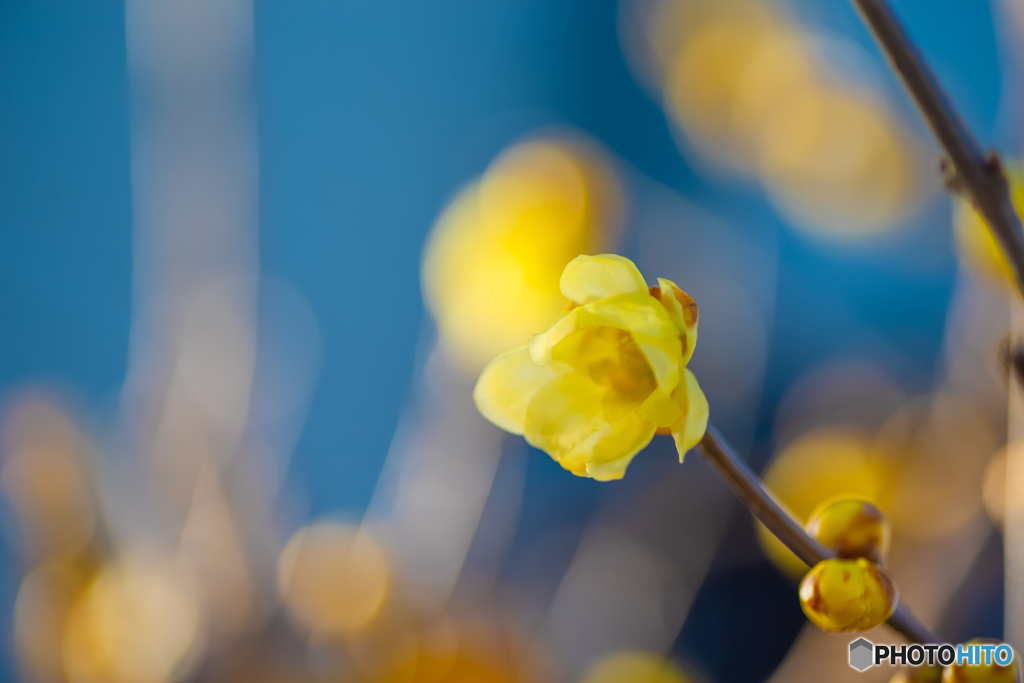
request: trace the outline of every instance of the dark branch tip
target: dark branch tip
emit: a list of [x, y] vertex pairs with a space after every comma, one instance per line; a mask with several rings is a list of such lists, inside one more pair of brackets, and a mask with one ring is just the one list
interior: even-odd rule
[[942, 157], [939, 164], [944, 188], [946, 192], [950, 194], [968, 201], [973, 201], [971, 195], [969, 187], [963, 177], [958, 171], [954, 163], [947, 157]]
[[1001, 342], [997, 353], [1000, 365], [1005, 375], [1014, 377], [1019, 386], [1024, 387], [1024, 342], [1020, 339], [1014, 339], [1008, 334]]
[[1001, 157], [998, 151], [993, 149], [986, 153], [984, 159], [986, 171], [992, 174], [1005, 177], [1003, 165]]

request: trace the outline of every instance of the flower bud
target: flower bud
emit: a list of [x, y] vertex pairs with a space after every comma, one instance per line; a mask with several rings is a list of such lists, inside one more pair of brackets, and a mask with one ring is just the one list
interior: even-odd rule
[[920, 665], [922, 666], [905, 667], [901, 669], [891, 678], [889, 683], [940, 683], [943, 675], [943, 670], [941, 666], [935, 665]]
[[[987, 658], [988, 664], [984, 663], [987, 659], [982, 655], [980, 664], [973, 665], [953, 663], [945, 668], [942, 679], [942, 683], [1014, 683], [1017, 679], [1017, 666], [1016, 657], [1010, 664], [1003, 666], [996, 664], [991, 657]], [[981, 644], [986, 645], [1003, 645], [1001, 641], [990, 639], [975, 639], [968, 642], [967, 645]]]
[[802, 608], [810, 621], [823, 630], [830, 632], [863, 631], [876, 627], [885, 622], [895, 609], [898, 597], [894, 582], [884, 569], [862, 558], [854, 559], [828, 559], [819, 563], [807, 573], [801, 582], [799, 591]]
[[812, 514], [806, 528], [807, 532], [840, 557], [849, 559], [862, 558], [877, 563], [882, 561], [888, 550], [890, 535], [890, 526], [884, 514], [874, 505], [866, 500], [851, 497], [831, 500], [819, 505]]

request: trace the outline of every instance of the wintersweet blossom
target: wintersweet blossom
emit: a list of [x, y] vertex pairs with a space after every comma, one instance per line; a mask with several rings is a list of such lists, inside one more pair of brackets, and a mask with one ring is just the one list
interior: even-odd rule
[[528, 443], [548, 453], [565, 468], [578, 475], [601, 480], [621, 479], [632, 458], [650, 442], [656, 432], [673, 434], [680, 458], [702, 438], [708, 421], [708, 404], [692, 372], [686, 368], [697, 339], [698, 308], [692, 299], [671, 281], [659, 279], [659, 286], [650, 288], [631, 260], [615, 255], [582, 256], [567, 264], [560, 281], [561, 291], [570, 301], [564, 313], [545, 331], [532, 335], [526, 345], [496, 358], [482, 373], [473, 392], [477, 407], [488, 420], [510, 432], [524, 435]]

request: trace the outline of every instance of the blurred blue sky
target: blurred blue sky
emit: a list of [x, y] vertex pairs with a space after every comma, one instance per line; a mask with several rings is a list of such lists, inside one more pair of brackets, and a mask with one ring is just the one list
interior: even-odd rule
[[[749, 187], [709, 186], [694, 175], [676, 149], [660, 108], [634, 84], [616, 38], [616, 0], [579, 0], [556, 3], [497, 0], [368, 3], [318, 0], [256, 3], [255, 84], [260, 129], [262, 266], [293, 283], [309, 298], [322, 326], [325, 352], [322, 374], [295, 463], [311, 484], [314, 507], [360, 506], [366, 502], [410, 382], [423, 313], [418, 288], [418, 260], [424, 236], [444, 202], [508, 143], [538, 126], [571, 124], [588, 131], [645, 174], [713, 208], [774, 225], [780, 222]], [[123, 378], [127, 348], [131, 276], [131, 187], [123, 5], [113, 2], [73, 3], [12, 0], [0, 6], [0, 387], [43, 381], [67, 388], [91, 411], [110, 410]], [[773, 346], [769, 391], [778, 392], [804, 368], [841, 350], [845, 329], [863, 324], [880, 334], [889, 328], [927, 368], [936, 351], [954, 265], [948, 257], [933, 272], [908, 276], [901, 265], [901, 250], [859, 252], [812, 243], [783, 229], [776, 331], [801, 330], [802, 344]], [[896, 4], [983, 141], [995, 142], [1001, 78], [991, 14], [985, 2], [904, 0]], [[873, 47], [848, 1], [803, 2], [795, 7], [801, 20]], [[934, 231], [947, 233], [946, 218], [933, 212]], [[893, 80], [894, 100], [912, 112]]]

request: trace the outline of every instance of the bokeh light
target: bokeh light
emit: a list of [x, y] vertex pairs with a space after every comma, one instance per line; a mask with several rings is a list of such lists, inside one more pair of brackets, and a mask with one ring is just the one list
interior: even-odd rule
[[994, 524], [1001, 525], [1007, 516], [1007, 500], [1010, 505], [1009, 513], [1010, 517], [1019, 516], [1024, 510], [1024, 492], [1007, 489], [1012, 485], [1007, 479], [1007, 458], [1016, 459], [1019, 463], [1024, 456], [1024, 443], [1014, 441], [999, 449], [987, 464], [984, 474], [982, 493], [983, 502], [986, 512]]
[[833, 46], [835, 39], [811, 34], [775, 4], [760, 0], [696, 1], [664, 0], [653, 3], [634, 2], [645, 37], [632, 60], [647, 82], [663, 83], [665, 108], [683, 135], [682, 151], [721, 170], [759, 177], [778, 209], [796, 226], [814, 235], [835, 239], [862, 238], [900, 226], [919, 205], [924, 188], [920, 144], [885, 102], [879, 87], [858, 70], [856, 79], [842, 75], [843, 59], [830, 59], [830, 53], [849, 53], [850, 45]]
[[449, 346], [457, 364], [474, 373], [500, 353], [521, 345], [528, 336], [547, 327], [566, 304], [558, 285], [563, 267], [578, 254], [605, 252], [614, 244], [620, 223], [622, 192], [609, 161], [595, 146], [578, 140], [556, 138], [527, 140], [508, 149], [491, 164], [482, 178], [463, 189], [437, 221], [424, 253], [423, 290], [436, 319], [442, 341]]
[[97, 570], [95, 561], [85, 557], [75, 557], [45, 562], [27, 572], [20, 585], [13, 609], [14, 642], [17, 658], [23, 675], [27, 680], [50, 681], [64, 681], [63, 648], [66, 620], [78, 597], [95, 576]]
[[[875, 450], [871, 435], [840, 428], [823, 427], [804, 434], [786, 446], [775, 456], [764, 474], [764, 481], [778, 498], [802, 524], [807, 522], [812, 512], [824, 501], [841, 496], [859, 497], [874, 504], [884, 511], [889, 507], [893, 478], [892, 466], [885, 457]], [[807, 566], [767, 530], [761, 523], [757, 527], [759, 541], [770, 559], [790, 574], [799, 575], [807, 570]]]
[[759, 150], [759, 169], [771, 194], [787, 214], [791, 215], [798, 225], [815, 232], [838, 237], [860, 237], [895, 227], [916, 206], [921, 180], [912, 137], [873, 94], [820, 86], [787, 96], [785, 102], [768, 115], [763, 142]]
[[583, 679], [583, 683], [689, 683], [690, 679], [677, 664], [661, 655], [644, 651], [622, 651], [607, 655], [592, 666]]
[[3, 425], [3, 451], [6, 455], [0, 476], [4, 490], [19, 520], [24, 547], [32, 557], [47, 557], [67, 555], [83, 549], [90, 541], [95, 531], [96, 524], [89, 471], [85, 455], [88, 444], [75, 425], [56, 404], [37, 397], [26, 397], [14, 405]]
[[168, 562], [143, 557], [133, 557], [104, 568], [79, 597], [69, 613], [64, 627], [63, 662], [69, 683], [162, 683], [183, 679], [193, 665], [204, 645], [202, 614], [193, 594]]
[[280, 597], [290, 616], [311, 635], [318, 638], [342, 636], [362, 628], [377, 614], [386, 597], [389, 585], [389, 567], [387, 557], [381, 545], [365, 530], [340, 522], [320, 522], [301, 529], [294, 534], [282, 552], [278, 563], [277, 578]]
[[939, 394], [908, 405], [895, 413], [879, 432], [878, 447], [898, 456], [899, 468], [889, 505], [883, 508], [889, 516], [896, 531], [920, 538], [932, 538], [946, 536], [964, 528], [982, 512], [982, 490], [985, 465], [995, 450], [997, 440], [991, 420], [982, 408], [965, 396]]

